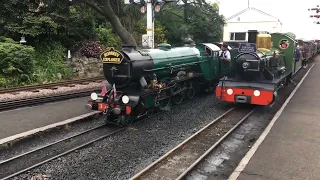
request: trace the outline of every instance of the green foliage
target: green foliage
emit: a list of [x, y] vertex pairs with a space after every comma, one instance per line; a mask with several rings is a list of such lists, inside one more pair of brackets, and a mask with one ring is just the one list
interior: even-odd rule
[[158, 21], [165, 27], [166, 32], [165, 34], [168, 41], [171, 45], [176, 46], [182, 45], [182, 37], [186, 36], [188, 29], [188, 25], [184, 23], [184, 16], [183, 9], [180, 8], [173, 5], [168, 5], [162, 10], [160, 14], [157, 14], [156, 19]]
[[44, 1], [47, 7], [41, 8], [40, 12], [37, 12], [38, 4], [32, 4], [32, 1], [26, 0], [16, 1], [18, 0], [10, 0], [0, 5], [0, 11], [5, 12], [5, 16], [0, 16], [0, 21], [4, 27], [5, 33], [13, 37], [19, 37], [23, 35], [26, 36], [29, 44], [34, 45], [40, 43], [52, 41], [60, 41], [64, 46], [69, 47], [75, 42], [85, 39], [89, 39], [94, 37], [94, 32], [95, 20], [94, 13], [88, 8], [84, 8], [82, 4], [78, 4], [73, 6], [69, 9], [67, 1]]
[[32, 78], [33, 82], [38, 83], [45, 83], [54, 82], [58, 81], [62, 79], [70, 79], [73, 75], [72, 70], [66, 65], [65, 61], [67, 53], [67, 49], [64, 47], [59, 43], [52, 43], [51, 45], [41, 44], [36, 47], [35, 62], [36, 62], [35, 66], [35, 70], [33, 71]]
[[121, 39], [114, 33], [113, 32], [111, 28], [103, 27], [104, 26], [99, 26], [99, 27], [95, 29], [96, 40], [97, 40], [105, 47], [113, 47], [117, 49], [121, 48]]
[[183, 6], [170, 5], [166, 6], [160, 14], [156, 17], [166, 29], [166, 36], [169, 43], [176, 46], [179, 45], [183, 45], [183, 39], [186, 37], [191, 36], [193, 40], [197, 43], [202, 42], [211, 42], [220, 41], [222, 37], [223, 31], [223, 26], [225, 23], [224, 18], [218, 14], [219, 7], [216, 3], [211, 5], [207, 4], [200, 5], [188, 4], [182, 7]]
[[154, 28], [155, 34], [155, 43], [159, 44], [163, 43], [167, 43], [166, 35], [168, 32], [166, 31], [164, 26], [158, 21], [156, 22], [155, 23], [155, 30]]
[[[167, 43], [167, 36], [166, 36], [168, 32], [167, 32], [166, 28], [162, 25], [160, 21], [155, 21], [154, 31], [155, 33], [155, 44]], [[139, 35], [136, 37], [139, 38], [137, 41], [138, 42], [141, 44], [140, 40], [141, 39], [141, 35], [147, 33], [145, 32], [146, 28], [146, 24], [145, 21], [139, 21], [139, 22], [136, 26], [135, 32]], [[141, 20], [146, 20], [144, 19], [143, 19]]]
[[11, 43], [15, 44], [18, 43], [13, 40], [14, 39], [3, 37], [5, 36], [0, 36], [0, 44], [1, 42], [6, 43]]
[[[11, 39], [2, 37], [0, 39], [1, 43], [0, 44], [0, 87], [8, 87], [27, 83], [31, 81], [31, 75], [35, 66], [34, 61], [34, 48], [29, 46], [18, 44]], [[12, 83], [7, 83], [10, 81]]]
[[224, 21], [222, 17], [219, 14], [218, 10], [212, 6], [210, 5], [204, 5], [199, 12], [199, 8], [189, 6], [189, 11], [191, 15], [188, 20], [189, 30], [190, 34], [193, 36], [193, 40], [197, 42], [207, 42], [212, 43], [210, 42], [220, 41], [222, 38]]

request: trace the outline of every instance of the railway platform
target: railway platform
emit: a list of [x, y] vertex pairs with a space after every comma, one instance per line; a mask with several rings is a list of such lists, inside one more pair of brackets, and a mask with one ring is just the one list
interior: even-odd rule
[[320, 59], [315, 61], [313, 66], [298, 85], [264, 131], [259, 138], [241, 161], [238, 166], [229, 177], [230, 180], [306, 180], [316, 180], [320, 179], [320, 96], [320, 79]]
[[84, 107], [85, 103], [86, 104], [89, 97], [84, 97], [82, 98], [78, 98], [62, 101], [34, 106], [22, 108], [6, 111], [0, 112], [0, 141], [6, 138], [22, 133], [32, 130], [50, 125], [61, 122], [74, 117], [83, 115], [89, 113]]

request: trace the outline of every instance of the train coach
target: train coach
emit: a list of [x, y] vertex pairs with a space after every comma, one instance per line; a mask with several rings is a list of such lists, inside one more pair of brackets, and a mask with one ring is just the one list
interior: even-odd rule
[[302, 58], [304, 60], [308, 60], [315, 56], [318, 50], [318, 47], [316, 42], [314, 41], [305, 41], [300, 39], [296, 40], [298, 41], [298, 45], [300, 50], [301, 50]]
[[276, 98], [278, 90], [286, 86], [291, 81], [291, 77], [302, 67], [302, 62], [303, 58], [310, 58], [316, 54], [315, 46], [308, 42], [304, 42], [305, 46], [304, 53], [305, 51], [304, 57], [296, 58], [296, 54], [295, 52], [298, 42], [294, 39], [286, 34], [281, 33], [265, 34], [259, 34], [256, 30], [248, 31], [248, 43], [240, 43], [238, 50], [239, 54], [233, 59], [233, 70], [227, 76], [220, 79], [217, 87], [216, 88], [216, 97], [222, 101], [233, 103], [240, 103], [260, 105], [266, 106], [272, 104]]
[[221, 77], [225, 76], [231, 69], [229, 64], [219, 60], [219, 54], [220, 48], [216, 45], [212, 43], [201, 43], [194, 46], [173, 48], [168, 44], [161, 44], [155, 49], [138, 49], [134, 47], [124, 46], [121, 51], [110, 48], [101, 54], [101, 59], [103, 63], [104, 76], [109, 83], [101, 92], [92, 92], [91, 99], [86, 106], [87, 109], [102, 111], [104, 115], [106, 122], [122, 126], [126, 126], [141, 117], [149, 116], [156, 111], [161, 111], [170, 109], [171, 105], [181, 103], [187, 99], [192, 99], [197, 93], [214, 91], [216, 85]]

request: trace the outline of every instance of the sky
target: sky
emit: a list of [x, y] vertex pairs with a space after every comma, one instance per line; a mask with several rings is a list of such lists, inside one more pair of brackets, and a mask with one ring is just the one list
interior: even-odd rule
[[[294, 1], [284, 0], [250, 0], [250, 6], [265, 12], [273, 16], [278, 18], [282, 23], [282, 32], [292, 32], [296, 34], [297, 38], [302, 38], [307, 40], [316, 39], [320, 39], [320, 24], [314, 24], [315, 18], [310, 18], [310, 14], [311, 16], [317, 13], [313, 11], [308, 11], [309, 8], [315, 8], [320, 4], [320, 0], [303, 0], [305, 1], [298, 0]], [[224, 15], [227, 18], [248, 7], [248, 0], [218, 0], [220, 4], [220, 13]], [[207, 2], [216, 2], [217, 0], [211, 0], [207, 0]]]

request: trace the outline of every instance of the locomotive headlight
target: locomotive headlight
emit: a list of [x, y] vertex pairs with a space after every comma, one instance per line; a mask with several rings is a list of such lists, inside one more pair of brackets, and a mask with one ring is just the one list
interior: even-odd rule
[[259, 90], [255, 90], [253, 93], [255, 97], [256, 95], [256, 97], [260, 96], [260, 91]]
[[123, 97], [122, 95], [122, 102], [125, 104], [129, 103], [129, 99], [130, 100], [128, 96], [124, 95]]
[[233, 91], [232, 89], [228, 89], [227, 92], [228, 95], [232, 95]]
[[97, 100], [98, 98], [98, 97], [97, 93], [93, 92], [92, 94], [91, 92], [91, 99], [93, 100]]

